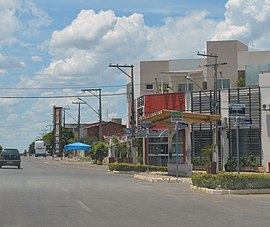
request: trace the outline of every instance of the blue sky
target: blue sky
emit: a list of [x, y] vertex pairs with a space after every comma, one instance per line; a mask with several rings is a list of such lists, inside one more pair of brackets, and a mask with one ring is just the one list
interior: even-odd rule
[[[146, 0], [131, 0], [127, 1], [119, 0], [32, 0], [0, 0], [0, 102], [1, 110], [0, 115], [1, 127], [0, 145], [4, 147], [17, 147], [22, 151], [28, 148], [29, 144], [39, 137], [47, 130], [52, 123], [52, 110], [54, 106], [70, 107], [69, 114], [77, 119], [77, 105], [72, 104], [78, 95], [88, 95], [82, 93], [81, 89], [90, 88], [102, 88], [102, 94], [109, 95], [102, 98], [103, 120], [109, 120], [114, 117], [126, 119], [126, 95], [115, 95], [125, 93], [126, 76], [121, 73], [116, 69], [108, 68], [109, 63], [135, 64], [142, 60], [176, 59], [183, 58], [196, 58], [197, 51], [203, 51], [207, 40], [238, 39], [255, 50], [268, 50], [270, 45], [268, 28], [270, 23], [270, 0]], [[81, 117], [84, 124], [98, 121], [98, 117], [87, 105], [82, 105]], [[94, 108], [98, 110], [98, 99], [86, 96], [82, 98]], [[73, 119], [67, 116], [67, 123], [75, 123]]]

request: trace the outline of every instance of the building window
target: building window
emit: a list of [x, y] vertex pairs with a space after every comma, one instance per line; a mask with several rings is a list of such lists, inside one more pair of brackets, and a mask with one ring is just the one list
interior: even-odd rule
[[153, 84], [146, 84], [146, 90], [153, 90]]
[[230, 88], [230, 79], [217, 79], [217, 89], [219, 89]]
[[191, 83], [186, 83], [184, 84], [178, 84], [178, 91], [181, 92], [193, 91], [193, 84]]

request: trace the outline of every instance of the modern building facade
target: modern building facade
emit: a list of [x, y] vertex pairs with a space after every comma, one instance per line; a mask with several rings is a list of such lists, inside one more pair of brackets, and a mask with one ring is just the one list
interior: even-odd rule
[[[248, 46], [236, 40], [231, 40], [227, 41], [208, 41], [206, 44], [207, 54], [193, 59], [185, 59], [161, 61], [144, 61], [135, 66], [134, 76], [135, 80], [135, 91], [137, 119], [136, 120], [138, 130], [142, 129], [139, 117], [148, 113], [163, 109], [169, 107], [173, 110], [177, 110], [201, 113], [213, 113], [213, 108], [217, 108], [216, 113], [222, 116], [221, 120], [218, 127], [218, 137], [219, 163], [221, 168], [228, 158], [236, 158], [236, 143], [240, 142], [240, 155], [247, 155], [252, 153], [261, 164], [267, 165], [270, 160], [270, 155], [266, 148], [269, 144], [268, 137], [264, 135], [268, 129], [268, 109], [270, 102], [267, 97], [270, 96], [270, 92], [266, 89], [262, 92], [259, 86], [259, 78], [267, 79], [270, 63], [270, 52], [266, 51], [256, 52], [249, 51]], [[191, 130], [192, 152], [193, 157], [200, 156], [200, 151], [203, 145], [210, 144], [213, 142], [213, 123], [199, 125], [194, 125]], [[164, 165], [166, 162], [166, 131], [160, 136], [152, 135], [153, 139], [148, 138], [148, 144], [145, 144], [145, 154], [153, 154], [153, 158], [149, 157], [150, 164], [155, 164]], [[241, 124], [239, 127], [239, 141], [236, 141], [235, 117], [230, 115], [229, 108], [230, 104], [244, 104], [246, 113], [245, 116], [240, 116], [244, 120], [250, 120], [251, 124]], [[176, 100], [180, 106], [167, 106], [160, 102], [160, 95], [165, 100], [169, 95]], [[238, 84], [242, 77], [244, 84]], [[261, 110], [264, 103], [266, 106], [264, 111]], [[158, 159], [156, 156], [164, 157]], [[179, 142], [184, 137], [180, 137]]]

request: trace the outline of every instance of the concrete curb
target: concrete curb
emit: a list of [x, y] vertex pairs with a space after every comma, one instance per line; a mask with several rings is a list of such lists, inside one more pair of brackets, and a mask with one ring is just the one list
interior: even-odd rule
[[191, 178], [179, 178], [168, 176], [162, 175], [164, 176], [160, 175], [154, 176], [156, 175], [139, 174], [134, 174], [134, 178], [136, 179], [143, 180], [151, 182], [160, 182], [177, 183], [184, 183], [191, 184]]
[[243, 195], [260, 194], [270, 194], [270, 189], [252, 189], [238, 190], [234, 190], [216, 189], [211, 189], [199, 187], [191, 185], [190, 188], [190, 189], [200, 191], [198, 192], [202, 192], [214, 195]]

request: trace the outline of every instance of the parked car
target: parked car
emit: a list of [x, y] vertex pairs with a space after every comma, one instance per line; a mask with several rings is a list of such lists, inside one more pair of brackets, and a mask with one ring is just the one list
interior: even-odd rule
[[0, 154], [0, 168], [2, 168], [2, 166], [17, 166], [18, 169], [20, 169], [21, 163], [20, 153], [19, 153], [18, 149], [13, 149], [7, 148], [9, 149], [3, 149], [1, 153]]

